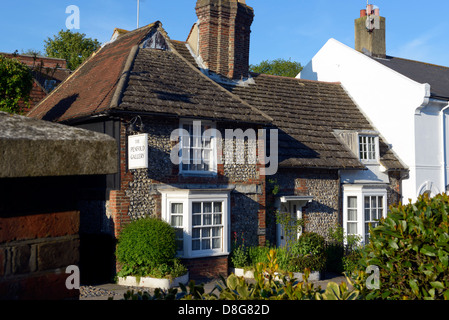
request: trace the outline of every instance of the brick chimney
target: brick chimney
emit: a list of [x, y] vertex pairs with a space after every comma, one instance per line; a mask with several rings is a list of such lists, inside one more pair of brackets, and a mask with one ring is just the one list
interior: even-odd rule
[[206, 68], [216, 73], [231, 79], [240, 79], [248, 77], [250, 40], [250, 27], [253, 21], [254, 16], [254, 12], [252, 8], [246, 5], [245, 0], [198, 0], [196, 6], [196, 13], [199, 19], [199, 45], [198, 52]]
[[355, 49], [366, 54], [376, 57], [386, 58], [386, 19], [380, 16], [379, 9], [377, 6], [371, 5], [367, 5], [367, 8], [360, 11], [360, 18], [355, 20]]

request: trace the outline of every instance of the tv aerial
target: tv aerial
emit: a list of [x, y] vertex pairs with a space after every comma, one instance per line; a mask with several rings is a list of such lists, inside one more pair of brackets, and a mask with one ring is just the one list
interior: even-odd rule
[[367, 19], [366, 20], [366, 28], [368, 32], [372, 32], [375, 30], [379, 30], [380, 28], [380, 22], [379, 7], [375, 6], [376, 5], [369, 4], [369, 1], [367, 1], [366, 12]]

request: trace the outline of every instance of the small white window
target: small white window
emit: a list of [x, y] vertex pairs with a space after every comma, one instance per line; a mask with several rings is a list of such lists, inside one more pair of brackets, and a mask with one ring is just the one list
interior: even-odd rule
[[377, 159], [377, 137], [373, 136], [360, 135], [359, 138], [359, 155], [361, 160], [364, 160], [373, 161]]
[[384, 206], [383, 202], [384, 196], [365, 196], [364, 199], [365, 221], [364, 219], [365, 226], [364, 231], [365, 229], [365, 244], [369, 243], [369, 238], [370, 234], [369, 233], [370, 227], [373, 228], [377, 227], [379, 223], [378, 221], [383, 217]]
[[356, 235], [358, 234], [357, 221], [358, 221], [357, 216], [357, 197], [348, 197], [347, 201], [347, 207], [348, 205], [347, 212], [347, 234], [350, 235]]
[[217, 154], [215, 145], [216, 143], [216, 138], [211, 133], [215, 129], [212, 123], [206, 123], [199, 121], [182, 121], [181, 124], [181, 147], [181, 158], [180, 171], [181, 173], [206, 174], [211, 174], [216, 173]]
[[360, 185], [343, 185], [343, 191], [345, 195], [343, 205], [343, 224], [346, 236], [358, 236], [363, 244], [368, 244], [370, 236], [370, 229], [378, 226], [380, 218], [385, 218], [387, 213], [387, 193], [386, 189], [380, 188], [371, 188], [370, 186]]

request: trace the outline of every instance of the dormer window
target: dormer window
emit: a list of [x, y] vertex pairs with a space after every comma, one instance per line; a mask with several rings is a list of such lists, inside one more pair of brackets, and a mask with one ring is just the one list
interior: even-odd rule
[[377, 141], [378, 140], [376, 136], [368, 135], [359, 135], [359, 154], [360, 160], [365, 161], [373, 161], [377, 160], [377, 156], [378, 152]]

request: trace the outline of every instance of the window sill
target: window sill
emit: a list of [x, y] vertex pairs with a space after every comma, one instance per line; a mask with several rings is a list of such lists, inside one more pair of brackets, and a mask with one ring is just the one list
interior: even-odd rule
[[229, 251], [228, 253], [221, 252], [209, 253], [211, 252], [206, 252], [204, 253], [200, 253], [188, 255], [180, 256], [177, 258], [184, 259], [191, 259], [208, 258], [224, 256], [228, 256], [230, 255]]
[[203, 172], [187, 171], [183, 171], [179, 173], [181, 176], [192, 177], [215, 177], [217, 176], [217, 172], [211, 171], [207, 172]]

